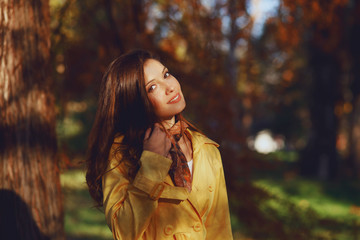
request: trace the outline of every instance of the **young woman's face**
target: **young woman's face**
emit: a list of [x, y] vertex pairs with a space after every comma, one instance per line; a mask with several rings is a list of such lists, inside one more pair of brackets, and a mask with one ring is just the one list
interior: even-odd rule
[[145, 82], [145, 86], [149, 99], [153, 106], [155, 110], [155, 114], [163, 121], [168, 120], [172, 120], [175, 115], [183, 111], [186, 105], [180, 85], [176, 78], [169, 73], [168, 69], [164, 66], [158, 61], [154, 59], [147, 59], [144, 65]]

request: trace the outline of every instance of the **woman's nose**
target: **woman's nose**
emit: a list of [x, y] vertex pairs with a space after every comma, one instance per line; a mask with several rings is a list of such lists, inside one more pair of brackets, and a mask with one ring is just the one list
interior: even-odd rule
[[173, 88], [175, 87], [169, 84], [167, 84], [166, 89], [166, 94], [169, 94], [173, 92], [175, 88]]

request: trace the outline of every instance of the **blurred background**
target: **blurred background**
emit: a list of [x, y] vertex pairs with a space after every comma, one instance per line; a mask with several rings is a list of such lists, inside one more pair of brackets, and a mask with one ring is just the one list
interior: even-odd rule
[[134, 48], [143, 48], [155, 53], [181, 83], [187, 104], [184, 115], [208, 136], [220, 144], [229, 196], [232, 226], [235, 239], [360, 239], [360, 187], [359, 183], [360, 147], [360, 1], [351, 0], [94, 0], [50, 0], [51, 32], [51, 57], [53, 86], [56, 102], [58, 151], [61, 158], [61, 181], [64, 197], [66, 239], [111, 239], [112, 235], [106, 224], [103, 213], [94, 207], [87, 191], [84, 175], [84, 160], [88, 135], [94, 119], [100, 82], [107, 65], [116, 57]]

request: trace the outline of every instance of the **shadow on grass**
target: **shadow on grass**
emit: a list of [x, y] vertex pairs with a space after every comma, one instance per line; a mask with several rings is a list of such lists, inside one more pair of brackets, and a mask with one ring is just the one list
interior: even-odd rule
[[357, 235], [358, 224], [355, 218], [340, 218], [325, 217], [318, 213], [317, 209], [312, 207], [307, 201], [294, 202], [285, 196], [279, 196], [261, 187], [256, 186], [250, 183], [244, 183], [237, 186], [239, 191], [247, 194], [241, 198], [239, 197], [230, 196], [230, 200], [232, 213], [238, 217], [239, 225], [233, 230], [241, 232], [251, 239], [282, 240], [292, 239], [293, 240], [305, 240], [312, 239], [316, 240], [333, 239], [357, 239]]
[[357, 240], [360, 236], [360, 216], [350, 214], [350, 210], [353, 205], [360, 204], [360, 188], [358, 183], [344, 180], [335, 182], [326, 182], [299, 177], [296, 173], [296, 163], [292, 162], [281, 161], [267, 157], [262, 158], [248, 154], [244, 157], [241, 157], [230, 163], [229, 172], [232, 176], [237, 176], [237, 179], [228, 183], [228, 189], [231, 212], [233, 218], [232, 222], [235, 233], [239, 232], [247, 237], [238, 239], [277, 240], [353, 240]]

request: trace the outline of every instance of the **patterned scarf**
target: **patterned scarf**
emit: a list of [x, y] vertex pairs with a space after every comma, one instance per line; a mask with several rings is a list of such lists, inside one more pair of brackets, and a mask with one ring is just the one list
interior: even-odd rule
[[178, 121], [175, 125], [167, 131], [172, 137], [170, 137], [172, 144], [169, 152], [173, 162], [170, 169], [169, 174], [173, 181], [175, 186], [186, 187], [190, 193], [192, 189], [192, 176], [185, 156], [180, 147], [178, 143], [182, 136], [185, 130], [189, 126], [183, 121]]

